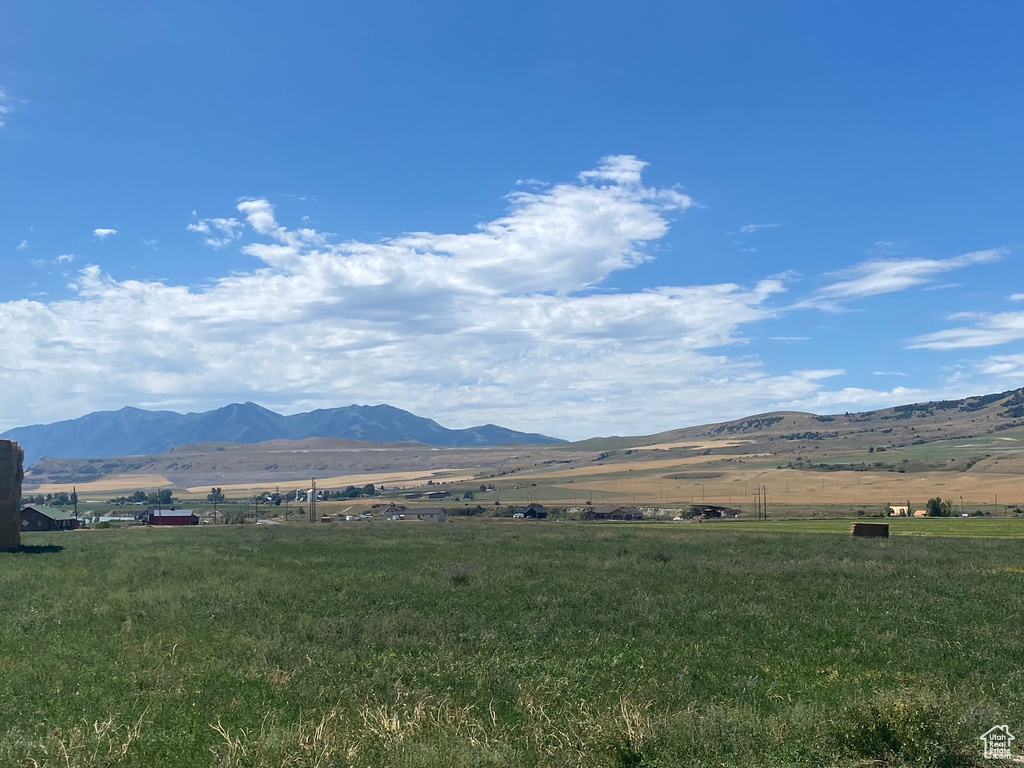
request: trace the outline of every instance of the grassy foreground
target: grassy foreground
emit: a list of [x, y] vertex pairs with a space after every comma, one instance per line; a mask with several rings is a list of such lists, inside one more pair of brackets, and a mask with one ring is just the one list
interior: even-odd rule
[[1024, 650], [1019, 629], [1024, 606], [1024, 548], [1013, 539], [898, 537], [884, 541], [703, 526], [524, 523], [386, 524], [94, 531], [26, 537], [29, 551], [0, 557], [0, 766], [749, 766], [982, 765], [980, 735], [997, 723], [1024, 730]]

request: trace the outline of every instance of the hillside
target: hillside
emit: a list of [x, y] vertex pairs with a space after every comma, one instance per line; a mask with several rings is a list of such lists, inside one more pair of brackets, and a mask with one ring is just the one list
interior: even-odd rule
[[774, 454], [784, 454], [826, 450], [861, 450], [910, 446], [945, 440], [978, 437], [1024, 426], [1024, 388], [999, 393], [954, 400], [932, 401], [863, 412], [824, 415], [787, 411], [765, 413], [725, 422], [681, 428], [645, 436], [600, 438], [569, 444], [574, 449], [615, 450], [692, 441], [721, 440], [730, 442], [730, 452], [751, 453], [769, 451]]
[[670, 493], [708, 480], [724, 485], [725, 478], [779, 469], [815, 474], [853, 469], [863, 479], [870, 473], [968, 472], [1013, 477], [1024, 468], [1024, 389], [991, 395], [908, 405], [874, 411], [821, 416], [795, 412], [768, 413], [720, 423], [683, 428], [646, 436], [598, 438], [572, 443], [446, 446], [407, 442], [374, 442], [328, 438], [258, 442], [193, 442], [156, 455], [72, 458], [47, 457], [38, 461], [26, 472], [26, 488], [99, 482], [117, 488], [166, 484], [181, 488], [233, 484], [267, 484], [301, 482], [313, 475], [319, 478], [374, 476], [377, 482], [419, 482], [474, 478], [498, 482], [510, 491], [558, 486], [568, 499], [577, 496], [575, 481], [603, 474], [601, 492], [612, 492], [628, 480], [646, 494], [659, 483]]

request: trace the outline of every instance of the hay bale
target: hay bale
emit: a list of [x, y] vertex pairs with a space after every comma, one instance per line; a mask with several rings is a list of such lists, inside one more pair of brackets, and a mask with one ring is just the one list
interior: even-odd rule
[[884, 523], [852, 523], [850, 530], [850, 537], [876, 538], [889, 538], [889, 525]]
[[20, 545], [20, 527], [21, 519], [20, 508], [23, 473], [23, 451], [17, 443], [6, 440], [0, 440], [0, 551], [17, 549]]

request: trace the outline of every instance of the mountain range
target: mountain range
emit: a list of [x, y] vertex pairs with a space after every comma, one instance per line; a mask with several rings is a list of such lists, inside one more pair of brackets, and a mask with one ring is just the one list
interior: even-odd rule
[[250, 444], [282, 439], [294, 440], [318, 437], [340, 438], [373, 442], [408, 442], [450, 447], [491, 446], [512, 443], [547, 444], [565, 442], [542, 434], [520, 432], [491, 424], [463, 429], [448, 429], [429, 419], [389, 405], [353, 405], [284, 416], [249, 401], [206, 412], [181, 414], [170, 411], [152, 411], [131, 407], [113, 411], [95, 412], [79, 418], [47, 424], [18, 427], [0, 434], [0, 438], [17, 441], [25, 451], [25, 465], [29, 466], [44, 456], [85, 458], [159, 454], [186, 443], [223, 442]]

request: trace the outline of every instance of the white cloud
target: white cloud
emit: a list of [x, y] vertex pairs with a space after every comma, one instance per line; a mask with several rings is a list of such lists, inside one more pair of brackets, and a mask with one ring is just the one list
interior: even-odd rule
[[6, 125], [5, 120], [6, 116], [16, 111], [17, 106], [24, 102], [8, 95], [4, 89], [0, 89], [0, 129]]
[[[206, 218], [194, 223], [190, 223], [186, 226], [187, 230], [212, 236], [204, 238], [204, 244], [214, 248], [222, 248], [240, 237], [244, 224], [234, 218]], [[193, 217], [197, 213], [193, 211]]]
[[958, 313], [951, 318], [974, 321], [972, 324], [921, 335], [911, 340], [907, 346], [911, 348], [920, 348], [938, 350], [945, 350], [982, 347], [1006, 343], [1024, 339], [1024, 311], [997, 313]]
[[800, 308], [810, 308], [831, 309], [848, 300], [901, 291], [928, 283], [934, 276], [970, 266], [998, 261], [1006, 255], [1007, 251], [1001, 247], [967, 253], [944, 259], [913, 258], [888, 260], [871, 260], [863, 262], [850, 269], [835, 273], [839, 280], [818, 290], [810, 297], [796, 305]]
[[411, 232], [374, 242], [337, 242], [311, 227], [286, 227], [268, 199], [245, 199], [237, 204], [237, 217], [198, 219], [187, 228], [215, 241], [236, 241], [260, 263], [249, 273], [224, 275], [198, 286], [115, 278], [92, 264], [73, 275], [70, 298], [0, 302], [0, 357], [18, 364], [0, 369], [0, 414], [10, 414], [0, 428], [77, 416], [90, 411], [124, 406], [199, 410], [247, 399], [287, 412], [359, 402], [389, 402], [456, 427], [489, 422], [576, 439], [602, 433], [639, 434], [781, 408], [827, 411], [907, 402], [917, 390], [827, 389], [843, 371], [831, 368], [768, 373], [745, 332], [780, 314], [773, 306], [791, 275], [771, 277], [749, 284], [660, 286], [632, 292], [601, 292], [611, 275], [643, 265], [674, 219], [694, 204], [677, 189], [644, 186], [641, 160], [612, 156], [574, 180], [510, 193], [507, 214], [464, 233]]
[[739, 232], [746, 234], [753, 233], [759, 230], [777, 228], [781, 226], [781, 224], [777, 222], [761, 224], [749, 224], [743, 225], [739, 228]]
[[93, 236], [101, 240], [106, 240], [107, 238], [117, 234], [118, 230], [111, 228], [97, 228], [93, 230]]
[[[678, 190], [644, 186], [640, 160], [610, 157], [575, 181], [510, 194], [508, 214], [462, 234], [411, 232], [377, 242], [331, 243], [316, 229], [284, 227], [267, 199], [242, 200], [236, 208], [255, 239], [243, 249], [263, 263], [250, 273], [226, 275], [199, 287], [114, 279], [92, 264], [73, 277], [73, 298], [0, 303], [0, 353], [20, 365], [0, 372], [0, 408], [21, 420], [46, 421], [129, 404], [190, 410], [249, 398], [286, 411], [359, 402], [390, 402], [458, 427], [487, 421], [577, 438], [603, 431], [642, 433], [701, 421], [730, 402], [729, 417], [764, 409], [765, 404], [812, 396], [834, 372], [808, 371], [771, 377], [751, 353], [743, 329], [775, 315], [771, 302], [785, 287], [774, 277], [756, 283], [658, 287], [631, 293], [592, 293], [614, 272], [635, 267], [648, 259], [647, 246], [667, 234], [670, 221], [694, 203]], [[201, 219], [188, 228], [203, 234], [234, 235], [239, 229], [227, 219]], [[4, 402], [3, 392], [32, 393], [20, 408]]]
[[1015, 388], [1020, 386], [1020, 382], [1024, 379], [1024, 354], [1012, 354], [1010, 355], [999, 355], [987, 357], [978, 364], [978, 372], [987, 377], [993, 377], [998, 381], [1002, 381], [1007, 388]]
[[68, 264], [76, 258], [74, 254], [59, 254], [56, 258], [52, 259], [34, 258], [29, 261], [31, 265], [38, 268], [50, 267], [58, 265]]
[[1012, 301], [1020, 301], [1024, 300], [1024, 293], [1014, 293], [1008, 298]]
[[27, 240], [26, 239], [22, 239], [17, 247], [16, 246], [17, 250], [24, 250], [28, 248], [29, 244]]

